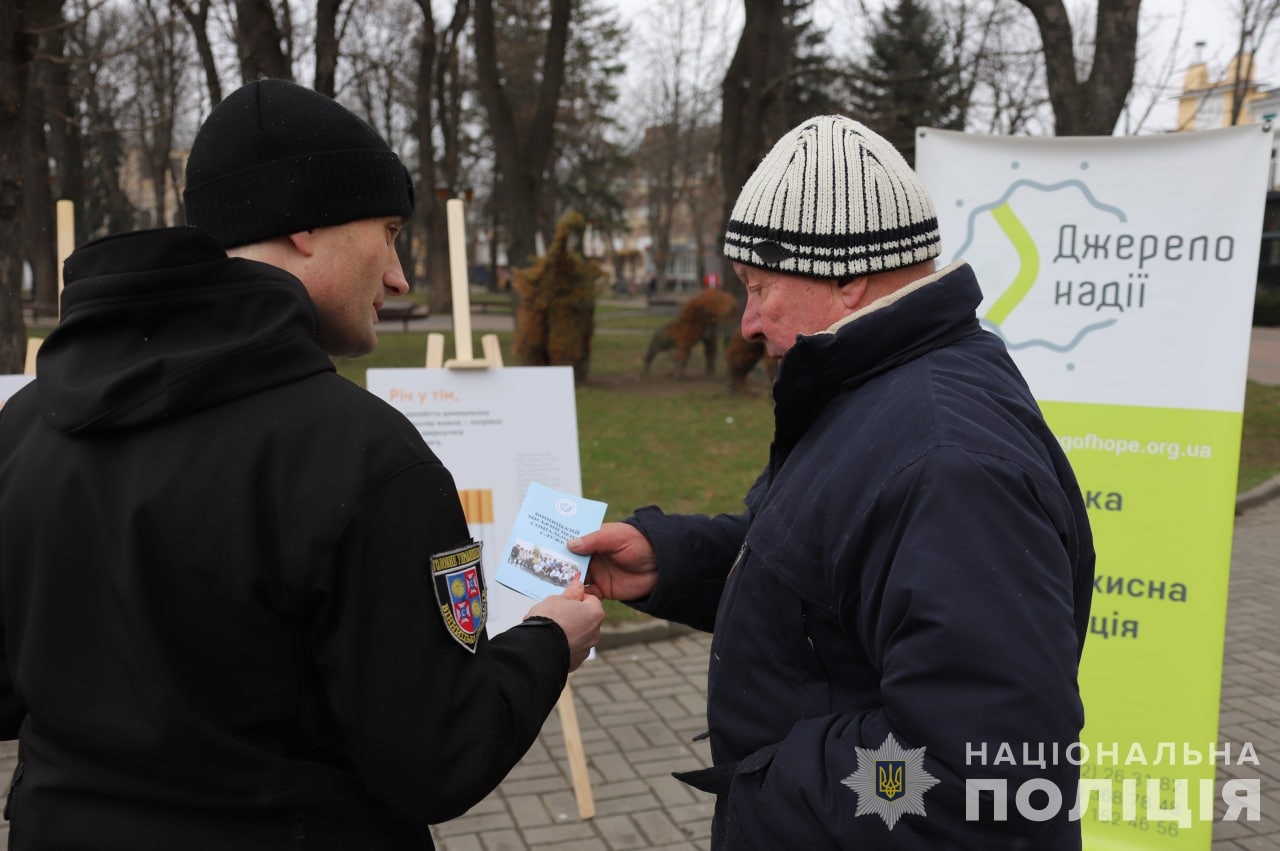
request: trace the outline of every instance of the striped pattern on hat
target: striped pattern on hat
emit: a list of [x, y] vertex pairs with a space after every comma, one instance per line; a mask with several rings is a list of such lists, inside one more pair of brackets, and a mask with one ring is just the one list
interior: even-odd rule
[[726, 230], [725, 255], [732, 261], [800, 276], [842, 279], [911, 265], [939, 255], [940, 237], [935, 209], [929, 194], [901, 155], [889, 142], [860, 123], [843, 116], [829, 115], [808, 119], [782, 137], [749, 178], [736, 201]]

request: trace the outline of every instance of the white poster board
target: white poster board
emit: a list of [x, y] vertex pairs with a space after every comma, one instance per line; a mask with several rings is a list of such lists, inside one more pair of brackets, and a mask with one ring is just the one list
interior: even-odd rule
[[4, 374], [0, 376], [0, 408], [13, 395], [24, 386], [34, 379], [33, 375]]
[[493, 635], [519, 623], [534, 601], [494, 581], [501, 548], [505, 545], [529, 483], [535, 481], [554, 489], [581, 497], [581, 476], [572, 367], [512, 367], [478, 370], [422, 369], [369, 369], [366, 374], [367, 389], [403, 412], [453, 475], [467, 514], [472, 536], [484, 544], [482, 562], [490, 604], [488, 631]]

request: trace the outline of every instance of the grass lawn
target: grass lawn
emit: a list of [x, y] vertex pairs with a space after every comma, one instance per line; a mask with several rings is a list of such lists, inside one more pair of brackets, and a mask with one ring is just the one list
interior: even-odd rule
[[[751, 394], [729, 394], [725, 378], [703, 378], [701, 350], [693, 351], [686, 381], [670, 379], [671, 353], [661, 353], [654, 362], [651, 378], [639, 378], [641, 362], [651, 331], [670, 317], [633, 311], [616, 311], [601, 316], [595, 338], [589, 380], [577, 390], [580, 449], [584, 492], [609, 503], [609, 519], [617, 519], [636, 507], [654, 502], [673, 512], [713, 513], [740, 510], [742, 496], [764, 464], [772, 431], [771, 404], [758, 368]], [[1246, 391], [1238, 490], [1244, 492], [1280, 473], [1280, 387], [1249, 381]], [[339, 361], [339, 372], [362, 385], [365, 368], [422, 366], [425, 353], [425, 334], [383, 333], [376, 354], [354, 361]], [[505, 358], [510, 358], [510, 334], [500, 334]], [[446, 334], [446, 357], [453, 354], [452, 336]]]

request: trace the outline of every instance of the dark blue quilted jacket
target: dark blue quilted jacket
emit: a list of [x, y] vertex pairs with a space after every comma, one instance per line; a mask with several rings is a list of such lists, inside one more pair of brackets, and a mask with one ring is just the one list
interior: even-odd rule
[[[713, 845], [717, 848], [1075, 849], [1081, 846], [1079, 823], [1066, 817], [1076, 799], [1077, 768], [1062, 758], [1044, 768], [1022, 764], [1022, 746], [1062, 754], [1084, 725], [1076, 673], [1088, 621], [1094, 558], [1088, 517], [1073, 473], [1000, 339], [980, 329], [974, 312], [982, 297], [970, 267], [960, 263], [912, 286], [896, 301], [826, 333], [801, 338], [783, 360], [775, 389], [776, 429], [769, 465], [751, 490], [742, 516], [669, 516], [650, 506], [631, 519], [652, 541], [659, 558], [660, 584], [640, 608], [714, 632], [707, 697], [713, 768], [684, 776], [687, 782], [718, 795]], [[924, 759], [905, 773], [906, 795], [925, 811], [884, 818], [885, 800], [859, 791], [859, 769], [886, 757], [887, 738]], [[1063, 796], [1059, 816], [1042, 822], [1021, 817], [1014, 795], [1024, 782], [1048, 782]], [[966, 817], [966, 780], [984, 788], [1004, 782], [1007, 820], [995, 820], [991, 791], [980, 794], [977, 820]], [[1007, 743], [1019, 764], [992, 764]], [[1050, 795], [1040, 791], [1029, 802], [1044, 808]]]

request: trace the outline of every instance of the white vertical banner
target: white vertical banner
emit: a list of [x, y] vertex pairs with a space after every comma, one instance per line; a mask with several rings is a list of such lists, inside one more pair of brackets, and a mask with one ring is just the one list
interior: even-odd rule
[[1087, 723], [1081, 737], [1082, 779], [1096, 786], [1082, 814], [1086, 848], [1209, 848], [1212, 839], [1214, 755], [1217, 737], [1229, 562], [1253, 301], [1271, 143], [1271, 129], [1257, 126], [1152, 137], [1021, 138], [977, 136], [931, 129], [918, 131], [917, 170], [935, 199], [943, 240], [942, 262], [962, 258], [973, 265], [984, 294], [978, 318], [1006, 342], [1076, 471], [1088, 505], [1098, 558], [1090, 627], [1080, 673]]

